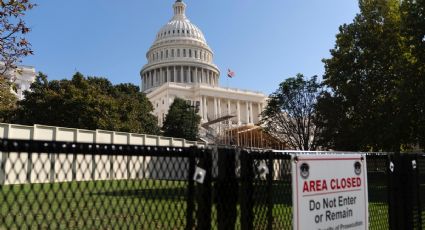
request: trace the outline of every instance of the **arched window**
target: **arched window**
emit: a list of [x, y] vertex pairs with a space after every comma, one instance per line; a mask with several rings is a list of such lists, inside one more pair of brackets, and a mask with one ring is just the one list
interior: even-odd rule
[[174, 57], [174, 49], [172, 49], [171, 52], [171, 57]]
[[177, 57], [180, 57], [180, 49], [177, 49]]
[[166, 58], [168, 58], [168, 50], [166, 50]]
[[192, 57], [192, 51], [193, 50], [189, 49], [189, 57]]
[[163, 58], [163, 51], [161, 51], [161, 56], [160, 56], [162, 60]]
[[198, 58], [198, 53], [196, 49], [194, 52], [195, 56], [195, 58]]
[[183, 57], [186, 57], [186, 49], [183, 49]]

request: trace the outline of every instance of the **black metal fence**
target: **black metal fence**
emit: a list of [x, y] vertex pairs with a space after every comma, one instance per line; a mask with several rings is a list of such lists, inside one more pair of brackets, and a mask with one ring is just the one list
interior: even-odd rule
[[[292, 229], [291, 155], [287, 152], [253, 151], [226, 148], [208, 149], [96, 144], [11, 140], [0, 139], [0, 229], [218, 229]], [[368, 154], [367, 159], [369, 202], [369, 229], [425, 229], [425, 154]]]

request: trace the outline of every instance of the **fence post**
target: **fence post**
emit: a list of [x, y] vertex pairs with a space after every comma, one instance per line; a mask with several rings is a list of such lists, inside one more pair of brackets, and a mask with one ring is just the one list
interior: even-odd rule
[[211, 222], [212, 200], [212, 155], [211, 150], [200, 150], [195, 148], [197, 153], [200, 155], [201, 159], [199, 163], [199, 167], [203, 168], [206, 172], [205, 178], [203, 183], [197, 185], [197, 201], [198, 205], [197, 216], [197, 229], [210, 230], [211, 228]]
[[27, 183], [31, 183], [31, 174], [33, 167], [32, 157], [32, 153], [30, 152], [28, 152], [27, 168], [26, 177], [26, 181]]
[[414, 199], [414, 204], [416, 207], [416, 211], [417, 219], [416, 217], [417, 224], [418, 225], [416, 225], [418, 229], [422, 229], [422, 220], [421, 215], [422, 217], [421, 197], [421, 192], [420, 188], [421, 184], [419, 170], [419, 154], [414, 154], [413, 156], [412, 165], [413, 183], [414, 181], [412, 190], [415, 200]]
[[241, 151], [240, 159], [241, 161], [241, 192], [240, 190], [241, 197], [240, 201], [241, 217], [241, 229], [248, 230], [252, 230], [253, 228], [253, 175], [253, 161], [251, 157], [247, 151]]
[[237, 202], [238, 184], [236, 178], [236, 158], [235, 160], [236, 153], [235, 149], [222, 149], [218, 149], [218, 176], [217, 181], [215, 185], [217, 208], [217, 216], [218, 228], [219, 230], [226, 229], [233, 229], [235, 228], [237, 209]]
[[392, 175], [390, 181], [391, 181], [390, 198], [391, 202], [389, 202], [390, 222], [390, 226], [392, 230], [401, 230], [405, 229], [406, 225], [406, 221], [404, 201], [404, 192], [406, 192], [404, 188], [404, 182], [402, 178], [404, 170], [405, 172], [403, 158], [400, 154], [400, 152], [396, 152], [393, 156], [392, 162], [394, 167], [389, 166], [390, 170], [392, 167]]
[[387, 192], [388, 206], [389, 226], [390, 230], [397, 230], [398, 228], [398, 221], [397, 204], [398, 200], [397, 198], [399, 191], [396, 192], [397, 188], [398, 190], [398, 185], [397, 181], [399, 181], [395, 170], [395, 167], [399, 167], [399, 163], [395, 161], [395, 156], [393, 155], [388, 154], [388, 157], [385, 165], [387, 174], [387, 181], [388, 187]]
[[187, 200], [186, 221], [186, 230], [192, 230], [194, 226], [194, 224], [193, 215], [195, 206], [194, 193], [194, 181], [193, 177], [195, 172], [195, 163], [196, 165], [194, 150], [190, 148], [189, 153], [189, 165], [187, 178], [188, 182], [187, 195]]
[[274, 205], [273, 200], [273, 176], [274, 172], [273, 163], [273, 152], [268, 152], [267, 154], [268, 156], [267, 165], [269, 172], [267, 175], [267, 203], [268, 207], [267, 212], [267, 217], [268, 223], [267, 228], [268, 230], [272, 230], [273, 228], [273, 209]]
[[403, 229], [414, 229], [414, 196], [416, 195], [413, 189], [415, 180], [412, 168], [411, 162], [412, 160], [411, 155], [407, 154], [403, 154], [402, 157], [403, 168], [400, 179], [401, 179], [402, 193], [402, 198], [403, 206], [402, 206], [404, 214], [404, 224]]
[[5, 152], [0, 151], [0, 185], [4, 185], [6, 181], [6, 177], [5, 168], [7, 157], [7, 153]]

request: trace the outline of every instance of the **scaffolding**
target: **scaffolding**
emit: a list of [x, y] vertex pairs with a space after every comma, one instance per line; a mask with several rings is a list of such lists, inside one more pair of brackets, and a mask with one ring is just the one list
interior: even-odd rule
[[226, 116], [219, 117], [203, 124], [201, 126], [204, 130], [203, 139], [210, 143], [220, 145], [227, 145], [244, 147], [249, 148], [272, 149], [281, 150], [285, 150], [287, 145], [282, 141], [274, 137], [266, 132], [262, 126], [256, 125], [244, 125], [238, 124], [231, 119], [236, 116], [228, 115], [224, 115]]

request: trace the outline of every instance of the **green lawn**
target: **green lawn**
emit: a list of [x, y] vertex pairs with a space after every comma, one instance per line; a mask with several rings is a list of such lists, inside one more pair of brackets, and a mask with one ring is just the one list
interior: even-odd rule
[[112, 181], [78, 182], [46, 184], [36, 184], [5, 186], [1, 187], [0, 200], [0, 228], [15, 229], [33, 228], [44, 229], [117, 229], [121, 226], [128, 229], [182, 229], [186, 225], [185, 214], [186, 207], [185, 194], [186, 182], [172, 181], [132, 180]]
[[[122, 180], [120, 181], [99, 181], [41, 184], [12, 185], [0, 187], [0, 229], [126, 229], [183, 229], [186, 225], [186, 192], [187, 182], [183, 181], [148, 180]], [[290, 190], [277, 186], [278, 191], [286, 190], [286, 194], [275, 191], [273, 213], [274, 219], [273, 223], [274, 229], [289, 229], [292, 225], [292, 214]], [[370, 229], [388, 229], [388, 208], [385, 202], [381, 202], [377, 197], [369, 203]], [[254, 229], [265, 229], [267, 217], [267, 205], [263, 202], [256, 202], [254, 209]], [[216, 206], [214, 203], [212, 213], [213, 230], [217, 228], [216, 219], [217, 215]], [[240, 229], [240, 208], [237, 204], [236, 213], [236, 229]]]

